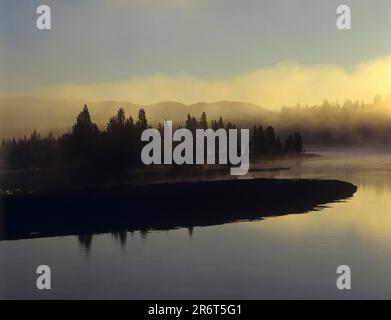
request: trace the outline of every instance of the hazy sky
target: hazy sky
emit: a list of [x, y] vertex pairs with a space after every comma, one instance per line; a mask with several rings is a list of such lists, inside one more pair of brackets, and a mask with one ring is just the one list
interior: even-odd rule
[[[15, 92], [53, 97], [92, 99], [128, 100], [139, 103], [148, 103], [161, 100], [176, 100], [189, 103], [204, 100], [238, 99], [270, 106], [300, 102], [311, 103], [327, 97], [332, 99], [355, 98], [367, 98], [376, 93], [391, 93], [391, 80], [384, 69], [391, 67], [391, 0], [383, 0], [161, 0], [0, 0], [0, 96], [6, 96]], [[36, 6], [47, 3], [52, 8], [52, 31], [40, 31], [36, 29]], [[336, 7], [341, 4], [349, 4], [352, 10], [352, 31], [341, 31], [336, 28]], [[344, 93], [341, 87], [349, 86]]]

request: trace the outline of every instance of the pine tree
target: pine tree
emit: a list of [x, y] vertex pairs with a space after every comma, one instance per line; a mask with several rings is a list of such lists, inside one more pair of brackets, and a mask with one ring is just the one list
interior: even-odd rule
[[199, 128], [202, 129], [206, 130], [208, 128], [207, 117], [205, 112], [203, 112], [200, 118], [199, 124]]
[[76, 122], [73, 127], [72, 130], [73, 134], [78, 137], [87, 137], [92, 135], [96, 135], [99, 131], [97, 125], [92, 122], [91, 119], [89, 111], [87, 105], [84, 105], [83, 109], [77, 117]]

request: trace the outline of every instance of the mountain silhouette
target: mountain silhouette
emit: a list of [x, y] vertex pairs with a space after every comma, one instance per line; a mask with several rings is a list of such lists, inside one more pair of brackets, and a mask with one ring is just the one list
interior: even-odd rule
[[44, 134], [50, 131], [56, 135], [66, 132], [71, 126], [74, 121], [74, 117], [80, 110], [80, 105], [88, 104], [93, 121], [101, 127], [105, 127], [107, 121], [120, 107], [124, 109], [126, 114], [135, 116], [140, 108], [144, 109], [148, 115], [150, 123], [155, 124], [165, 119], [181, 124], [189, 113], [197, 115], [205, 111], [210, 119], [218, 119], [220, 116], [227, 122], [231, 121], [237, 123], [249, 120], [260, 119], [267, 122], [275, 113], [260, 106], [249, 103], [228, 101], [224, 101], [208, 103], [204, 102], [188, 105], [182, 103], [171, 101], [161, 102], [148, 105], [144, 105], [123, 101], [87, 101], [67, 99], [68, 100], [54, 100], [26, 97], [19, 98], [0, 99], [0, 138], [22, 137], [26, 134], [29, 135], [34, 129]]

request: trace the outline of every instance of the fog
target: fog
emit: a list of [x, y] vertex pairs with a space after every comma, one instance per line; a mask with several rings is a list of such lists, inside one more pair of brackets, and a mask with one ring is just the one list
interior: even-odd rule
[[304, 64], [296, 62], [286, 61], [241, 73], [231, 75], [223, 78], [209, 79], [198, 77], [188, 73], [168, 74], [149, 74], [142, 76], [134, 76], [126, 80], [95, 83], [93, 79], [86, 84], [66, 83], [59, 85], [52, 85], [21, 91], [0, 92], [0, 97], [4, 98], [30, 96], [48, 99], [76, 99], [90, 101], [129, 101], [147, 105], [163, 101], [177, 101], [190, 105], [201, 101], [210, 102], [224, 100], [250, 102], [277, 112], [282, 105], [294, 105], [298, 103], [311, 105], [316, 104], [325, 99], [344, 101], [348, 99], [355, 99], [369, 101], [377, 94], [388, 95], [391, 91], [391, 79], [389, 71], [391, 67], [391, 56], [386, 55], [358, 63], [349, 67], [345, 67], [335, 64]]
[[222, 117], [225, 123], [229, 121], [239, 126], [251, 128], [253, 125], [274, 126], [283, 137], [295, 130], [301, 132], [306, 146], [336, 146], [387, 147], [391, 146], [391, 94], [387, 97], [376, 96], [371, 103], [349, 100], [342, 102], [325, 100], [317, 105], [306, 105], [284, 106], [278, 111], [271, 111], [255, 104], [241, 102], [225, 101], [210, 103], [201, 102], [189, 105], [177, 102], [163, 102], [147, 105], [142, 105], [130, 102], [112, 101], [87, 101], [66, 99], [62, 100], [55, 100], [31, 98], [16, 98], [0, 100], [0, 138], [21, 137], [28, 135], [35, 129], [44, 134], [51, 132], [55, 135], [61, 134], [69, 130], [84, 104], [88, 105], [93, 121], [103, 128], [120, 107], [124, 108], [127, 116], [131, 116], [135, 119], [140, 108], [144, 108], [149, 122], [154, 125], [165, 120], [172, 120], [175, 125], [184, 125], [185, 120], [188, 113], [197, 117], [205, 110], [209, 121]]

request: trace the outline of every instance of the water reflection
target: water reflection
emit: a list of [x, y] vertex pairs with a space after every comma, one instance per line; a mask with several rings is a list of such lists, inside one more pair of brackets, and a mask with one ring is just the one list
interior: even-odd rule
[[167, 230], [188, 227], [190, 237], [195, 226], [203, 226], [218, 225], [238, 221], [246, 221], [260, 220], [266, 217], [290, 214], [300, 214], [320, 209], [322, 205], [351, 197], [356, 191], [356, 187], [352, 184], [340, 181], [327, 180], [323, 181], [317, 180], [254, 179], [250, 180], [213, 181], [194, 183], [182, 183], [155, 185], [148, 185], [142, 188], [106, 190], [83, 194], [79, 192], [75, 194], [45, 195], [24, 195], [3, 199], [4, 208], [2, 214], [4, 221], [4, 229], [0, 235], [0, 240], [10, 240], [79, 234], [83, 246], [88, 252], [92, 239], [90, 234], [112, 232], [114, 239], [119, 239], [121, 243], [126, 242], [124, 232], [140, 230], [142, 238], [146, 238], [148, 230]]
[[[129, 231], [123, 230], [125, 231], [110, 232], [111, 238], [114, 242], [120, 245], [123, 250], [125, 250], [127, 243], [129, 233], [132, 239], [135, 231]], [[78, 235], [77, 237], [80, 248], [83, 252], [84, 251], [88, 257], [91, 250], [91, 247], [93, 242], [94, 234], [89, 234], [87, 235]], [[140, 230], [139, 233], [142, 241], [146, 241], [148, 236], [148, 232], [153, 232], [153, 230]], [[187, 227], [188, 235], [188, 239], [192, 239], [194, 231], [194, 226]]]
[[127, 232], [125, 231], [122, 231], [118, 232], [113, 232], [111, 233], [112, 237], [115, 241], [120, 243], [121, 247], [125, 247], [126, 246], [127, 238]]
[[[220, 225], [197, 226], [190, 223], [177, 229], [158, 231], [147, 228], [132, 229], [100, 234], [92, 232], [92, 236], [72, 236], [10, 241], [0, 241], [0, 256], [5, 258], [0, 261], [0, 272], [8, 276], [0, 282], [0, 297], [11, 298], [48, 298], [32, 286], [27, 286], [37, 264], [47, 263], [56, 271], [56, 285], [50, 294], [50, 298], [135, 299], [282, 299], [308, 298], [312, 299], [391, 298], [391, 155], [347, 155], [345, 161], [339, 153], [289, 164], [292, 169], [272, 173], [276, 177], [330, 178], [350, 181], [358, 186], [357, 192], [348, 200], [325, 204], [308, 210], [312, 213], [320, 207], [316, 214], [289, 214], [260, 221], [239, 222]], [[353, 288], [350, 292], [341, 292], [335, 288], [335, 270], [339, 264], [347, 264], [352, 268]], [[253, 177], [271, 176], [270, 172], [250, 172]]]
[[91, 248], [93, 237], [93, 235], [78, 235], [78, 239], [79, 243], [81, 249], [86, 251], [87, 255], [89, 253]]
[[[88, 256], [91, 250], [91, 248], [93, 241], [94, 235], [92, 234], [88, 234], [86, 235], [78, 235], [77, 237], [79, 245], [82, 251], [85, 251], [87, 255]], [[127, 231], [120, 231], [116, 232], [111, 232], [110, 234], [115, 243], [119, 243], [122, 249], [125, 249], [126, 247], [127, 242], [128, 238], [128, 233]], [[141, 232], [142, 237], [146, 239], [147, 233], [146, 231], [145, 233]], [[133, 232], [128, 232], [130, 233], [133, 235]]]

